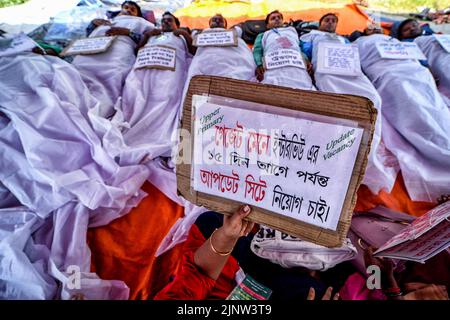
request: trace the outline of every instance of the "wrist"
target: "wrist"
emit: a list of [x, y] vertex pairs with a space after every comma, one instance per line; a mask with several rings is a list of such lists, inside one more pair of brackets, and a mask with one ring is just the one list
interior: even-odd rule
[[383, 292], [387, 297], [392, 299], [396, 299], [402, 296], [403, 296], [403, 292], [401, 290], [398, 286], [391, 286], [393, 287], [389, 287], [383, 290]]
[[228, 252], [232, 251], [238, 239], [235, 237], [227, 235], [224, 230], [222, 226], [215, 231], [212, 240], [213, 244], [217, 251], [224, 252]]

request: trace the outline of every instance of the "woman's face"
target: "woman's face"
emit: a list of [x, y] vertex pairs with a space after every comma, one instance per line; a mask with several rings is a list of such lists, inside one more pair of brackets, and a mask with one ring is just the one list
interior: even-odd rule
[[120, 13], [118, 14], [121, 15], [138, 16], [138, 9], [137, 7], [133, 5], [128, 3], [124, 3], [122, 6], [122, 9]]
[[282, 27], [283, 23], [283, 16], [279, 13], [272, 13], [269, 17], [267, 27], [269, 28], [273, 28]]

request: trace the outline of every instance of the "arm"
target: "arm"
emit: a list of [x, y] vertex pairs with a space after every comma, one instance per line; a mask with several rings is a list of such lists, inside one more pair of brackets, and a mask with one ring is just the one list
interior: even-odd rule
[[203, 235], [196, 225], [194, 223], [189, 232], [188, 238], [185, 243], [183, 249], [185, 252], [182, 259], [181, 266], [173, 281], [169, 282], [154, 298], [156, 300], [185, 300], [189, 299], [200, 300], [204, 300], [208, 298], [216, 285], [216, 281], [203, 274], [197, 267], [194, 262], [194, 257], [195, 251], [206, 241]]
[[300, 52], [302, 56], [304, 61], [305, 61], [306, 69], [311, 78], [315, 77], [314, 76], [314, 73], [313, 66], [311, 62], [312, 58], [312, 42], [304, 42], [300, 40]]
[[263, 62], [262, 63], [263, 53], [264, 55], [262, 44], [263, 32], [256, 37], [253, 48], [253, 55], [255, 62], [258, 67], [261, 66], [262, 66]]
[[248, 234], [252, 229], [255, 223], [243, 220], [252, 211], [248, 205], [241, 208], [231, 216], [224, 216], [224, 221], [223, 226], [216, 230], [210, 237], [195, 253], [194, 258], [194, 262], [197, 267], [203, 271], [206, 275], [212, 279], [217, 280], [231, 253], [237, 241], [240, 237]]
[[193, 55], [194, 55], [196, 51], [196, 46], [195, 48], [192, 44], [193, 41], [191, 35], [185, 30], [181, 29], [177, 29], [172, 33], [176, 36], [183, 36], [183, 37], [186, 41], [188, 47], [188, 51]]
[[306, 42], [300, 41], [300, 48], [301, 52], [303, 52], [309, 60], [310, 61], [312, 60], [312, 56], [313, 44], [312, 42]]
[[34, 53], [46, 55], [59, 56], [62, 50], [62, 48], [56, 45], [51, 45], [46, 43], [42, 41], [37, 41], [38, 46], [37, 46], [32, 50]]
[[145, 32], [141, 38], [140, 42], [138, 46], [138, 48], [140, 48], [146, 45], [149, 39], [154, 36], [157, 36], [163, 33], [162, 32], [160, 29], [153, 29], [146, 32]]
[[262, 59], [264, 54], [264, 51], [262, 46], [262, 42], [263, 34], [265, 33], [260, 33], [255, 40], [254, 46], [253, 49], [253, 56], [257, 67], [255, 71], [256, 76], [258, 81], [262, 81], [264, 78], [264, 68]]
[[112, 27], [104, 34], [107, 36], [127, 36], [131, 38], [136, 44], [139, 44], [142, 36], [139, 34], [134, 32], [127, 28], [119, 27]]
[[373, 247], [368, 247], [364, 254], [364, 258], [366, 267], [370, 265], [374, 265], [379, 267], [381, 271], [381, 285], [383, 292], [389, 299], [396, 300], [403, 300], [403, 294], [400, 289], [394, 275], [394, 268], [393, 263], [391, 259], [383, 259], [377, 258], [373, 256]]
[[[229, 254], [223, 255], [219, 255], [212, 251], [209, 240], [213, 242], [214, 250], [226, 250], [230, 251], [239, 237], [238, 234], [245, 234], [253, 227], [253, 223], [241, 220], [248, 215], [249, 211], [245, 214], [241, 209], [231, 217], [224, 216], [224, 225], [215, 232], [212, 239], [205, 239], [195, 223], [191, 228], [188, 238], [184, 246], [187, 251], [183, 257], [180, 271], [176, 276], [174, 280], [155, 296], [154, 300], [184, 300], [188, 299], [203, 300], [208, 298], [216, 285], [216, 281], [221, 273], [224, 266], [227, 262], [232, 264], [232, 259], [228, 260]], [[240, 222], [242, 231], [238, 228]], [[231, 292], [232, 287], [228, 288]], [[235, 262], [236, 267], [237, 269], [237, 262]]]
[[105, 25], [111, 25], [111, 22], [107, 20], [103, 19], [96, 19], [92, 20], [86, 29], [86, 36], [89, 37], [89, 36], [98, 26]]

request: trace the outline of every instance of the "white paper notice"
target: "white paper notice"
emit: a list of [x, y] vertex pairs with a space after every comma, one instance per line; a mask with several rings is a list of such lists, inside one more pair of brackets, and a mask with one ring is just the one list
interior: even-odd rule
[[62, 55], [67, 55], [88, 54], [99, 53], [107, 51], [110, 46], [116, 37], [112, 36], [106, 37], [96, 37], [80, 39], [76, 40], [72, 43], [63, 51]]
[[296, 67], [306, 69], [305, 64], [300, 52], [290, 49], [279, 49], [270, 52], [264, 56], [265, 66], [267, 70], [279, 68], [284, 67]]
[[360, 63], [359, 51], [357, 47], [349, 44], [341, 44], [330, 42], [320, 42], [318, 50], [318, 61], [317, 72], [321, 73], [354, 76], [358, 76], [362, 74]]
[[224, 31], [206, 31], [199, 34], [195, 36], [194, 41], [194, 46], [200, 47], [211, 46], [224, 46], [222, 47], [231, 46], [237, 46], [237, 35], [235, 30], [228, 30]]
[[446, 34], [441, 34], [443, 35], [434, 35], [434, 36], [440, 44], [444, 49], [445, 50], [449, 53], [450, 53], [450, 35]]
[[363, 133], [363, 129], [314, 121], [219, 105], [199, 100], [194, 95], [194, 135], [193, 188], [197, 191], [245, 203], [327, 229], [336, 230]]
[[11, 39], [1, 39], [0, 48], [0, 56], [14, 55], [21, 52], [30, 51], [35, 47], [38, 46], [36, 42], [23, 33], [21, 33]]
[[391, 59], [409, 59], [426, 60], [426, 57], [416, 43], [408, 43], [404, 42], [402, 43], [396, 42], [398, 43], [390, 42], [376, 42], [377, 49], [380, 54], [382, 58]]
[[[436, 207], [425, 214], [416, 219], [412, 224], [408, 226], [400, 233], [396, 235], [378, 249], [375, 254], [394, 247], [402, 243], [419, 238], [420, 237], [438, 225], [445, 220], [450, 220], [450, 202], [446, 202]], [[449, 233], [450, 229], [446, 231]]]
[[174, 71], [176, 63], [176, 49], [164, 46], [149, 46], [141, 49], [138, 53], [135, 64], [135, 69], [142, 68], [146, 68], [163, 69], [170, 70]]

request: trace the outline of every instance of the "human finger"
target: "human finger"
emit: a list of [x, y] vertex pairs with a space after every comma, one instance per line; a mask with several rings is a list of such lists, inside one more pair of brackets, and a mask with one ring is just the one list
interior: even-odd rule
[[332, 291], [333, 289], [332, 287], [328, 287], [323, 297], [322, 296], [322, 300], [331, 300]]
[[307, 300], [314, 300], [315, 298], [315, 291], [313, 287], [312, 286], [309, 290], [307, 298]]

